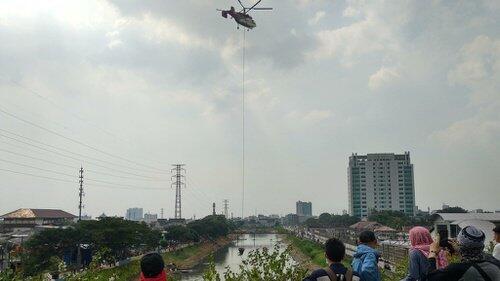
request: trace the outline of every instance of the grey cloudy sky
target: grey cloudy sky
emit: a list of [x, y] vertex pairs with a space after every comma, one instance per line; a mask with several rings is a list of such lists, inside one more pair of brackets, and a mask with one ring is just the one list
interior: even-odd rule
[[[164, 207], [166, 217], [173, 214], [174, 192], [170, 187], [170, 163], [187, 163], [187, 188], [183, 190], [183, 214], [201, 216], [211, 212], [211, 203], [229, 199], [231, 212], [241, 213], [241, 176], [242, 30], [237, 30], [233, 21], [221, 18], [215, 9], [237, 5], [235, 1], [4, 1], [0, 4], [0, 214], [21, 207], [60, 208], [77, 213], [77, 172], [81, 164], [85, 167], [85, 212], [94, 216], [102, 213], [123, 215], [128, 207], [138, 206], [156, 214]], [[415, 168], [416, 200], [420, 208], [438, 208], [444, 202], [469, 208], [499, 209], [500, 157], [500, 1], [265, 1], [261, 4], [273, 6], [275, 11], [254, 13], [258, 27], [246, 34], [246, 213], [290, 213], [298, 200], [313, 201], [313, 213], [347, 210], [347, 163], [350, 153], [397, 152], [410, 151]], [[54, 150], [44, 143], [64, 150], [56, 154], [36, 147]], [[7, 170], [54, 178], [49, 179], [16, 174]]]

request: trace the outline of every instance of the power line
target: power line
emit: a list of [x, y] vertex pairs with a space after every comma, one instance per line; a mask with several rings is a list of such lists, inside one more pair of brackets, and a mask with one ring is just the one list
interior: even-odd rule
[[2, 149], [0, 149], [0, 151], [2, 151], [11, 154], [28, 158], [35, 160], [40, 161], [51, 164], [56, 165], [63, 167], [71, 168], [75, 168], [75, 166], [67, 165], [51, 161], [40, 158], [34, 157], [27, 155], [11, 151]]
[[12, 79], [3, 76], [5, 80], [7, 80], [17, 86], [25, 90], [29, 93], [36, 96], [41, 99], [47, 102], [63, 111], [68, 113], [74, 117], [75, 118], [109, 135], [114, 137], [115, 138], [120, 139], [119, 137], [95, 124], [94, 123], [89, 121], [75, 113], [70, 111], [65, 107], [58, 104], [47, 97], [30, 88], [27, 87]]
[[74, 177], [74, 175], [63, 173], [56, 171], [51, 170], [42, 168], [40, 168], [33, 166], [20, 163], [15, 162], [13, 161], [2, 159], [0, 159], [0, 161], [16, 165], [25, 167], [39, 170], [56, 174], [70, 177]]
[[[61, 182], [70, 183], [78, 183], [78, 181], [73, 181], [65, 179], [58, 178], [45, 176], [13, 170], [0, 168], [0, 172], [1, 171], [7, 172], [15, 174], [25, 175], [33, 177], [47, 179]], [[136, 187], [133, 188], [129, 187], [117, 186], [113, 186], [94, 184], [90, 184], [88, 183], [85, 185], [93, 187], [98, 187], [114, 189], [121, 189], [136, 190], [140, 189], [145, 190], [166, 190], [163, 188], [158, 188]]]
[[[33, 144], [8, 136], [0, 134], [1, 137], [7, 138], [23, 144], [31, 146], [41, 150], [49, 152], [57, 155], [63, 157], [75, 160], [81, 163], [83, 161], [92, 165], [103, 168], [115, 171], [121, 173], [125, 173], [128, 175], [133, 175], [139, 177], [154, 179], [154, 177], [142, 175], [131, 172], [125, 172], [121, 170], [107, 166], [96, 163], [91, 161], [78, 158], [61, 153], [57, 151], [52, 150]], [[96, 159], [98, 161], [104, 162], [112, 165], [121, 166], [107, 161]], [[17, 147], [18, 146], [7, 142], [0, 141], [2, 143]], [[82, 155], [77, 153], [68, 151], [67, 153], [69, 153], [77, 155]], [[94, 157], [82, 156], [86, 158], [95, 159]], [[45, 145], [52, 147], [54, 146], [41, 143]], [[63, 150], [64, 149], [54, 147], [56, 149]], [[126, 167], [130, 170], [131, 168]]]
[[16, 116], [16, 115], [4, 110], [4, 109], [0, 108], [0, 112], [15, 119], [40, 129], [48, 132], [65, 139], [93, 150], [114, 158], [118, 159], [140, 166], [155, 170], [162, 171], [161, 169], [133, 161], [126, 158], [109, 153], [93, 146], [63, 135], [53, 130], [49, 129], [30, 121], [20, 117]]
[[90, 179], [86, 179], [86, 181], [95, 182], [110, 185], [126, 187], [140, 189], [161, 189], [166, 190], [163, 188], [149, 188], [140, 186], [124, 184], [112, 182], [102, 180]]
[[[89, 156], [79, 153], [75, 152], [49, 144], [28, 137], [15, 133], [9, 131], [4, 129], [0, 129], [0, 131], [10, 134], [23, 139], [49, 147], [58, 150], [85, 158], [91, 159], [97, 161], [116, 166], [119, 166], [123, 168], [135, 170], [139, 170], [135, 167], [127, 166], [128, 165], [119, 164], [105, 160]], [[20, 140], [17, 139], [0, 133], [0, 137], [1, 136], [14, 140], [18, 141]], [[153, 173], [152, 171], [139, 169], [140, 171], [148, 173]], [[23, 143], [27, 144], [25, 142], [19, 141]]]
[[[11, 154], [24, 157], [43, 162], [63, 167], [74, 169], [76, 165], [75, 166], [63, 164], [48, 160], [31, 156], [24, 154], [11, 151], [2, 149], [0, 147], [0, 151], [2, 151]], [[118, 178], [134, 180], [149, 181], [165, 181], [167, 180], [155, 179], [146, 179], [130, 177], [118, 175], [113, 174], [94, 170], [86, 169], [87, 172], [109, 176]]]
[[42, 178], [47, 179], [64, 182], [73, 183], [77, 183], [74, 181], [66, 180], [57, 178], [44, 176], [32, 174], [30, 173], [21, 172], [7, 169], [4, 169], [0, 168], [0, 171], [4, 171], [12, 173], [26, 175], [34, 177]]
[[[56, 171], [37, 167], [20, 163], [13, 161], [2, 159], [0, 159], [0, 161], [29, 168], [61, 175], [70, 177], [74, 177], [74, 175], [63, 173]], [[119, 183], [112, 182], [96, 179], [86, 179], [86, 181], [88, 181], [106, 184], [111, 185], [127, 187], [142, 189], [144, 189], [144, 187]]]

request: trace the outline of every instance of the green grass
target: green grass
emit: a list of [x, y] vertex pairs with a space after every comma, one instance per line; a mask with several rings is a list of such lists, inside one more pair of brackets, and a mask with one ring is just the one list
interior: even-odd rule
[[173, 252], [164, 253], [162, 256], [166, 262], [170, 262], [177, 263], [193, 256], [197, 254], [199, 250], [200, 246], [201, 245], [192, 245], [187, 247], [186, 247]]
[[[326, 267], [327, 265], [324, 252], [323, 245], [306, 239], [299, 238], [289, 234], [288, 239], [294, 247], [295, 247], [301, 252], [311, 259], [314, 264], [322, 267]], [[342, 263], [346, 266], [350, 266], [352, 259], [346, 256]]]

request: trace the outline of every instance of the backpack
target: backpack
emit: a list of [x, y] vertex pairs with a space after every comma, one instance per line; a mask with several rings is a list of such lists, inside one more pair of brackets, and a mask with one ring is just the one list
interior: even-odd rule
[[328, 275], [330, 281], [352, 281], [353, 276], [353, 272], [352, 269], [347, 269], [347, 271], [345, 275], [340, 274], [338, 275], [329, 267], [325, 268], [324, 269]]
[[482, 261], [484, 262], [476, 263], [472, 264], [459, 280], [460, 281], [474, 281], [478, 280], [491, 281], [496, 281], [500, 280], [500, 266], [490, 261]]

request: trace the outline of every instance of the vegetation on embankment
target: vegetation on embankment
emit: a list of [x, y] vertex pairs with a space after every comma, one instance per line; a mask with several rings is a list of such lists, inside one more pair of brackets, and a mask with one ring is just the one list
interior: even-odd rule
[[176, 265], [179, 269], [188, 269], [193, 267], [209, 256], [216, 251], [226, 246], [232, 242], [234, 237], [230, 236], [226, 237], [222, 237], [212, 242], [208, 241], [204, 243], [197, 244], [183, 248], [173, 252], [168, 252], [163, 255], [166, 264], [172, 263]]
[[[310, 271], [318, 268], [322, 268], [327, 266], [324, 252], [323, 245], [309, 240], [297, 237], [291, 234], [285, 234], [285, 240], [289, 243], [292, 248], [291, 254], [296, 261]], [[381, 269], [382, 281], [402, 280], [406, 275], [407, 271], [407, 262], [406, 260], [396, 266], [395, 272], [383, 269]], [[352, 261], [351, 257], [346, 256], [342, 263], [349, 268]]]
[[[187, 269], [194, 266], [206, 258], [215, 251], [223, 247], [232, 242], [232, 239], [228, 237], [222, 237], [214, 241], [209, 241], [189, 246], [175, 251], [162, 254], [166, 265], [167, 264], [173, 263], [180, 269]], [[140, 272], [140, 260], [136, 258], [126, 265], [105, 269], [88, 270], [83, 273], [67, 278], [68, 281], [91, 281], [126, 280], [137, 280]], [[169, 280], [176, 280], [176, 275], [172, 276], [169, 276]]]

